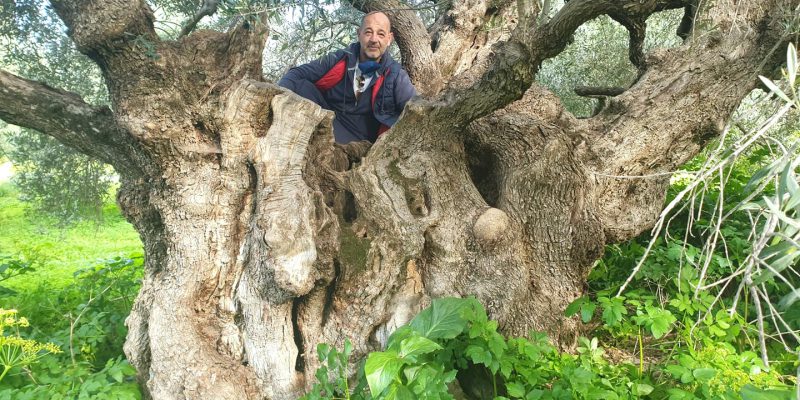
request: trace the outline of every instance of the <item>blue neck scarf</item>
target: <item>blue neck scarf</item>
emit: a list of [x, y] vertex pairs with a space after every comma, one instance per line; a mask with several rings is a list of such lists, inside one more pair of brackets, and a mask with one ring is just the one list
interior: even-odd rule
[[365, 61], [358, 64], [359, 69], [363, 75], [367, 75], [371, 74], [376, 71], [381, 67], [380, 63], [379, 63], [375, 61]]

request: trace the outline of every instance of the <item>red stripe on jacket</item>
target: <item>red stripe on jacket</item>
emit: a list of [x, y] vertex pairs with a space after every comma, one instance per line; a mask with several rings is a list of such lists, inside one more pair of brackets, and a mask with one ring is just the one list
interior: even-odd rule
[[321, 78], [315, 82], [315, 86], [321, 91], [325, 91], [329, 90], [335, 86], [343, 79], [346, 69], [346, 62], [344, 58], [338, 62]]

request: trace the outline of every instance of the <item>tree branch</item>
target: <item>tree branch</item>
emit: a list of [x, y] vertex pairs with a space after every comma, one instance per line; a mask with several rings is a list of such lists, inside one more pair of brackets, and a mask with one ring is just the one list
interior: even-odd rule
[[121, 173], [137, 171], [138, 167], [134, 160], [141, 152], [130, 136], [117, 125], [110, 110], [106, 107], [93, 106], [86, 103], [76, 94], [53, 88], [41, 83], [16, 76], [0, 69], [0, 118], [9, 123], [39, 131], [55, 138], [65, 145], [113, 166]]
[[637, 68], [639, 75], [643, 74], [647, 67], [645, 62], [644, 45], [647, 27], [646, 22], [647, 16], [639, 17], [632, 17], [628, 15], [624, 15], [610, 14], [611, 18], [619, 23], [627, 29], [629, 33], [629, 59], [633, 65]]
[[180, 33], [179, 38], [187, 35], [193, 31], [196, 27], [200, 20], [202, 20], [204, 17], [213, 15], [217, 11], [219, 0], [204, 0], [204, 1], [201, 7], [195, 14], [192, 18], [183, 24], [183, 27]]
[[534, 76], [543, 61], [560, 53], [566, 46], [575, 30], [588, 21], [604, 14], [629, 15], [643, 16], [668, 9], [684, 7], [687, 0], [662, 0], [647, 2], [636, 0], [619, 1], [609, 0], [574, 0], [569, 2], [548, 22], [537, 29], [531, 34], [533, 19], [526, 25], [518, 24], [509, 41], [493, 46], [494, 55], [453, 80], [441, 97], [444, 102], [434, 105], [434, 115], [452, 126], [462, 127], [474, 120], [505, 106], [521, 97], [531, 84]]
[[574, 88], [574, 93], [579, 96], [586, 97], [611, 96], [617, 96], [623, 93], [626, 89], [622, 87], [601, 87], [583, 86], [579, 86]]
[[69, 34], [80, 51], [96, 60], [108, 55], [136, 40], [154, 43], [160, 41], [153, 27], [154, 15], [144, 0], [129, 1], [121, 0], [106, 0], [101, 2], [91, 1], [63, 0], [50, 0], [53, 8], [69, 29]]
[[660, 0], [644, 2], [633, 0], [622, 1], [604, 0], [572, 0], [567, 3], [550, 21], [540, 27], [531, 38], [532, 42], [527, 44], [532, 48], [533, 58], [539, 62], [559, 54], [569, 42], [572, 35], [581, 25], [601, 15], [612, 15], [618, 18], [646, 18], [654, 13], [670, 9], [681, 8], [687, 5], [690, 0]]

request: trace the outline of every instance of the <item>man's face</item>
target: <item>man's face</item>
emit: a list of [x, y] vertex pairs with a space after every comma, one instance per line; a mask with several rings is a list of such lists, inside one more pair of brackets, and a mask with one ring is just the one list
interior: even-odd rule
[[367, 16], [364, 20], [363, 25], [358, 31], [358, 38], [361, 46], [360, 57], [360, 61], [373, 60], [378, 60], [386, 50], [391, 43], [393, 36], [390, 30], [390, 22], [386, 15], [379, 13], [375, 13]]

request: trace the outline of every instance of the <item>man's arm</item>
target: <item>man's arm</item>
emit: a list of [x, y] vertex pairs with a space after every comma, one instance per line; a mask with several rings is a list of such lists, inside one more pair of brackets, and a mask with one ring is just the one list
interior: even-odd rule
[[329, 54], [311, 62], [291, 68], [279, 81], [278, 85], [297, 92], [299, 87], [302, 87], [304, 82], [313, 84], [325, 75], [344, 55], [344, 51], [340, 50]]

